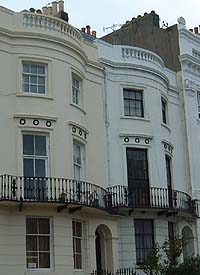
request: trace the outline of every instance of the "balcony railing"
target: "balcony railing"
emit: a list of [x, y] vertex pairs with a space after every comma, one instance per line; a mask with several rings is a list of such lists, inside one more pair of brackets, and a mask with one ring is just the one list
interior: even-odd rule
[[154, 187], [146, 188], [135, 188], [130, 192], [127, 186], [116, 186], [105, 189], [96, 185], [87, 182], [63, 178], [41, 177], [27, 177], [7, 175], [2, 175], [0, 178], [0, 201], [38, 202], [51, 202], [91, 206], [102, 209], [106, 209], [110, 211], [114, 208], [118, 207], [131, 208], [148, 208], [177, 210], [179, 212], [183, 212], [198, 216], [198, 204], [196, 200], [192, 200], [190, 196], [183, 192], [175, 190], [169, 190], [166, 188], [158, 188]]
[[37, 177], [26, 177], [7, 175], [2, 175], [0, 178], [0, 200], [16, 201], [35, 202], [50, 202], [67, 203], [83, 205], [96, 207], [101, 208], [106, 208], [106, 190], [94, 184], [86, 182], [68, 179], [63, 178]]
[[120, 269], [119, 269], [115, 272], [110, 271], [106, 270], [96, 270], [91, 273], [91, 275], [139, 275], [135, 269], [131, 268], [122, 268]]
[[134, 188], [131, 193], [126, 186], [114, 186], [107, 189], [110, 194], [111, 198], [110, 199], [110, 203], [112, 203], [112, 207], [119, 207], [142, 208], [148, 208], [167, 209], [171, 209], [176, 210], [182, 212], [186, 212], [197, 216], [198, 210], [198, 206], [195, 200], [192, 200], [190, 196], [183, 192], [175, 190], [170, 190], [166, 188], [158, 188], [154, 187], [146, 188]]

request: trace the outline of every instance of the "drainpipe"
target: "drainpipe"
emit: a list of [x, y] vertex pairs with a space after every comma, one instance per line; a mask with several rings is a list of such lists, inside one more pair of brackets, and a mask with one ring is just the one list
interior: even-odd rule
[[112, 186], [111, 182], [110, 173], [110, 149], [109, 132], [109, 127], [110, 125], [108, 117], [108, 103], [107, 86], [107, 73], [105, 67], [103, 71], [104, 77], [104, 90], [103, 88], [104, 93], [105, 103], [105, 119], [106, 133], [106, 137], [107, 153], [108, 170], [107, 172], [108, 176], [108, 187]]

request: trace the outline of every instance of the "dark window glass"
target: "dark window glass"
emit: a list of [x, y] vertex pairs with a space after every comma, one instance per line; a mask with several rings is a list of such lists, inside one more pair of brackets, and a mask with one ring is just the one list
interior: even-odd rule
[[153, 225], [153, 221], [151, 220], [136, 220], [134, 221], [135, 227], [135, 232], [136, 252], [136, 258], [137, 264], [143, 263], [146, 259], [148, 255], [151, 251], [154, 245]]
[[162, 122], [165, 124], [167, 124], [167, 116], [166, 112], [167, 104], [165, 100], [163, 99], [161, 99], [162, 109]]
[[125, 89], [123, 90], [124, 106], [124, 115], [127, 116], [144, 117], [143, 108], [143, 93], [144, 92], [131, 89]]
[[27, 218], [26, 221], [26, 252], [27, 264], [27, 268], [31, 269], [46, 268], [50, 268], [50, 220], [46, 218]]

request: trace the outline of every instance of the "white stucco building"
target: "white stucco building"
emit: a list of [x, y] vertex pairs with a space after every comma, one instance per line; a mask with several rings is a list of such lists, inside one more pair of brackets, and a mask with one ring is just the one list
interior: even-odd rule
[[168, 238], [184, 236], [187, 240], [187, 244], [184, 248], [183, 257], [199, 254], [198, 236], [197, 207], [193, 191], [193, 185], [190, 173], [190, 165], [188, 159], [187, 139], [188, 133], [185, 126], [184, 98], [180, 80], [181, 72], [177, 73], [166, 68], [162, 59], [156, 54], [145, 49], [130, 46], [112, 45], [98, 39], [100, 62], [105, 65], [105, 70], [106, 118], [108, 145], [108, 164], [110, 191], [113, 197], [113, 204], [116, 208], [116, 212], [125, 216], [119, 223], [119, 261], [121, 267], [129, 267], [143, 262], [150, 250], [156, 242], [162, 245]]
[[85, 39], [78, 30], [67, 22], [55, 16], [64, 13], [63, 1], [59, 1], [58, 5], [54, 2], [48, 10], [27, 12], [14, 12], [0, 6], [0, 71], [1, 75], [0, 92], [0, 107], [1, 111], [0, 122], [1, 135], [0, 156], [0, 271], [3, 275], [41, 274], [53, 274], [57, 275], [72, 274], [91, 274], [92, 270], [96, 270], [96, 260], [97, 242], [103, 242], [101, 266], [111, 270], [117, 267], [117, 222], [117, 218], [106, 211], [107, 202], [106, 187], [108, 186], [107, 171], [106, 136], [104, 118], [103, 88], [104, 78], [102, 65], [98, 61], [97, 49], [90, 39]]
[[142, 262], [155, 243], [162, 244], [166, 239], [184, 234], [188, 242], [184, 249], [184, 257], [199, 254], [200, 227], [198, 216], [197, 201], [199, 197], [198, 170], [198, 155], [194, 153], [199, 146], [198, 138], [199, 118], [199, 100], [198, 65], [200, 53], [198, 46], [199, 38], [185, 29], [184, 20], [180, 20], [179, 28], [182, 71], [176, 73], [166, 68], [163, 60], [153, 52], [141, 48], [125, 46], [115, 46], [94, 38], [87, 27], [87, 33], [81, 32], [69, 24], [63, 1], [55, 2], [41, 10], [14, 12], [0, 6], [0, 71], [1, 75], [0, 88], [0, 130], [1, 134], [0, 153], [0, 270], [3, 275], [31, 275], [35, 274], [62, 275], [66, 274], [101, 275], [134, 275], [136, 265]]

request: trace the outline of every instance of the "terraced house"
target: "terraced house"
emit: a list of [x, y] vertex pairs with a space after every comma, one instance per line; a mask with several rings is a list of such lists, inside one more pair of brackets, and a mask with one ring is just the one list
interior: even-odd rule
[[[54, 1], [50, 6], [39, 10], [15, 12], [0, 6], [0, 70], [1, 74], [0, 91], [0, 129], [1, 133], [0, 154], [0, 271], [5, 275], [38, 274], [59, 275], [70, 274], [99, 275], [110, 274], [127, 275], [141, 273], [136, 268], [138, 264], [143, 262], [155, 243], [163, 243], [166, 239], [183, 235], [187, 241], [184, 249], [183, 258], [199, 253], [200, 232], [198, 214], [199, 185], [198, 180], [198, 162], [199, 100], [199, 37], [186, 29], [184, 18], [180, 18], [175, 42], [180, 55], [180, 60], [174, 67], [151, 49], [130, 45], [115, 45], [96, 38], [94, 31], [91, 35], [89, 26], [81, 31], [69, 24], [63, 1]], [[151, 12], [150, 16], [156, 23], [155, 14]]]

